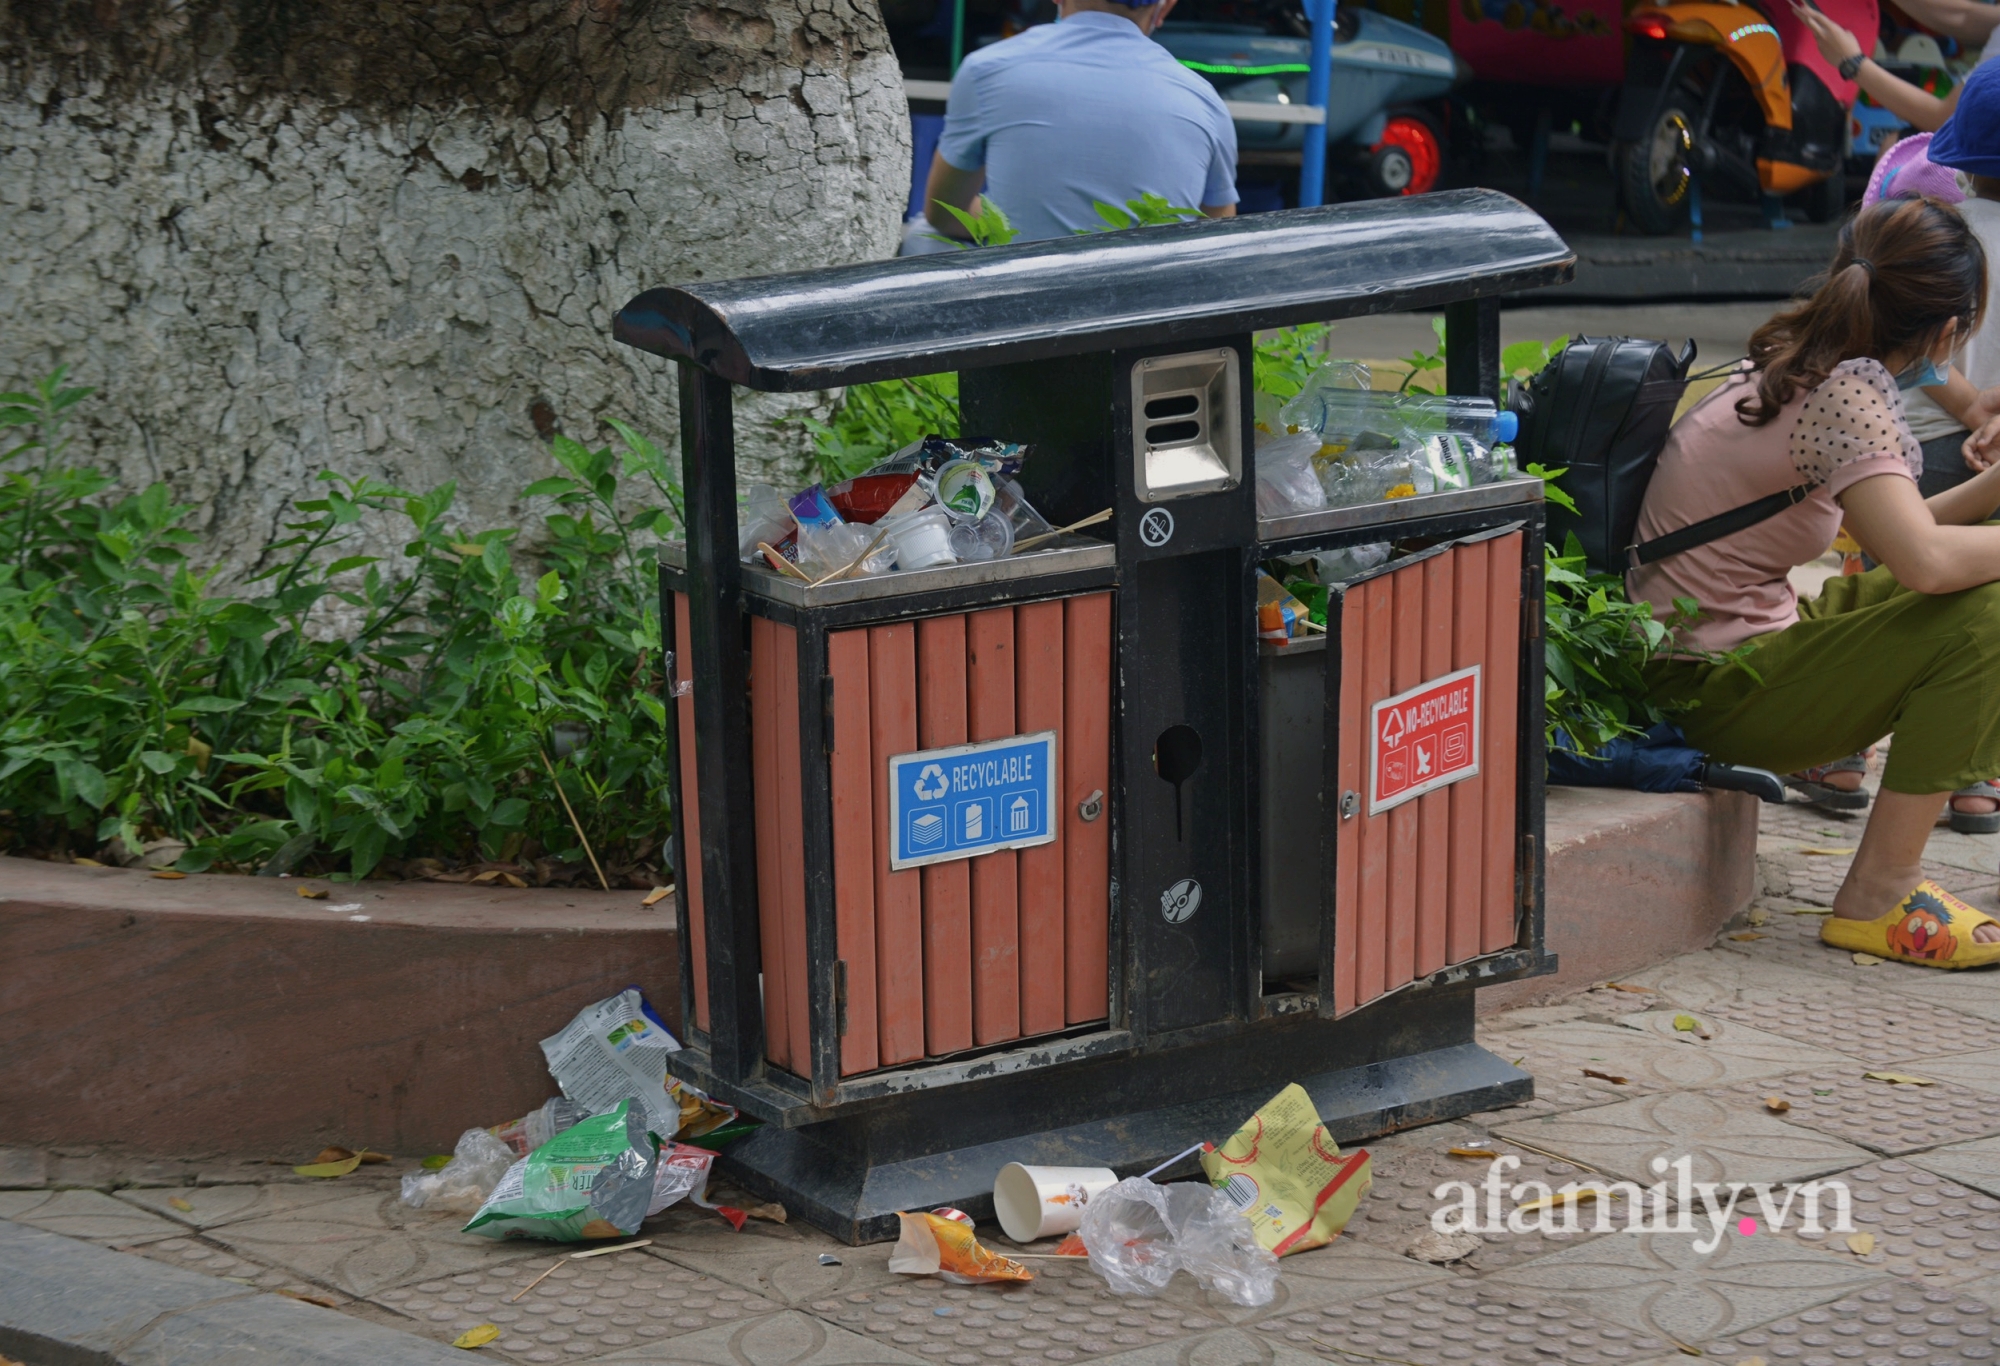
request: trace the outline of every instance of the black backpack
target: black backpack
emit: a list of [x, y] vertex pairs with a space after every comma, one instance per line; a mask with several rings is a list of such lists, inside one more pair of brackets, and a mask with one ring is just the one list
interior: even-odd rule
[[1550, 503], [1547, 521], [1549, 543], [1560, 548], [1574, 531], [1592, 568], [1618, 575], [1754, 525], [1798, 502], [1814, 486], [1804, 484], [1729, 510], [1639, 545], [1633, 539], [1643, 500], [1677, 406], [1686, 389], [1697, 348], [1690, 339], [1677, 357], [1668, 344], [1651, 339], [1578, 337], [1516, 392], [1511, 406], [1520, 414], [1521, 429], [1516, 448], [1518, 462], [1568, 470], [1557, 483], [1576, 505], [1575, 513]]

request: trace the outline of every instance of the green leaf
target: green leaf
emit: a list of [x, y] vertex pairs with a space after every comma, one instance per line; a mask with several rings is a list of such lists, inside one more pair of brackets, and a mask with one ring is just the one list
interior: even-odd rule
[[139, 756], [141, 763], [153, 773], [161, 775], [172, 774], [178, 763], [176, 756], [157, 750], [145, 750]]
[[578, 485], [571, 479], [559, 475], [534, 481], [523, 490], [523, 497], [542, 497], [577, 491]]
[[525, 800], [517, 797], [509, 797], [494, 805], [488, 816], [489, 823], [506, 828], [516, 828], [524, 823], [530, 810], [529, 805]]

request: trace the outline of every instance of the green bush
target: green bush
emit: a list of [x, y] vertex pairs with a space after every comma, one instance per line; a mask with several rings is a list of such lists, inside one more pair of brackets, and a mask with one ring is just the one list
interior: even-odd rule
[[[679, 525], [678, 487], [659, 449], [621, 425], [622, 457], [557, 436], [550, 450], [562, 472], [527, 489], [558, 504], [545, 523], [544, 574], [523, 581], [511, 529], [465, 531], [450, 517], [453, 485], [419, 494], [331, 474], [257, 561], [267, 566], [238, 594], [218, 592], [185, 552], [196, 540], [164, 484], [118, 499], [108, 475], [65, 460], [64, 419], [91, 390], [66, 385], [61, 370], [29, 391], [0, 396], [0, 515], [0, 851], [106, 856], [165, 839], [185, 844], [177, 868], [251, 870], [269, 861], [358, 879], [394, 860], [507, 861], [547, 878], [590, 874], [578, 824], [610, 876], [647, 883], [669, 824], [659, 681], [660, 631], [647, 544]], [[348, 551], [357, 529], [389, 520], [408, 538], [399, 565]], [[641, 480], [661, 503], [628, 518], [615, 505], [621, 481]]]

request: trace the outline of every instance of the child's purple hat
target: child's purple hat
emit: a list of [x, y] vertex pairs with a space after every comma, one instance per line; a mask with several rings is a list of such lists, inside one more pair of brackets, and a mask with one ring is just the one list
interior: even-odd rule
[[1862, 200], [1863, 207], [1888, 199], [1929, 196], [1951, 204], [1961, 203], [1965, 197], [1953, 171], [1930, 160], [1926, 152], [1934, 134], [1923, 132], [1907, 136], [1892, 144], [1877, 160]]

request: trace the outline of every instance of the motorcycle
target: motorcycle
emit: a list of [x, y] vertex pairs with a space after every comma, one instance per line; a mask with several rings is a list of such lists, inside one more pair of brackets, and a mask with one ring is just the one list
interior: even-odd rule
[[[1613, 134], [1612, 156], [1619, 200], [1629, 221], [1644, 234], [1675, 233], [1699, 194], [1763, 201], [1772, 227], [1785, 225], [1774, 198], [1802, 194], [1805, 214], [1812, 222], [1829, 222], [1845, 210], [1848, 119], [1858, 88], [1822, 58], [1809, 30], [1791, 11], [1789, 0], [1767, 0], [1760, 6], [1726, 0], [1666, 0], [1638, 5], [1625, 20], [1633, 39]], [[1877, 0], [1819, 0], [1817, 7], [1872, 46], [1880, 24]]]

